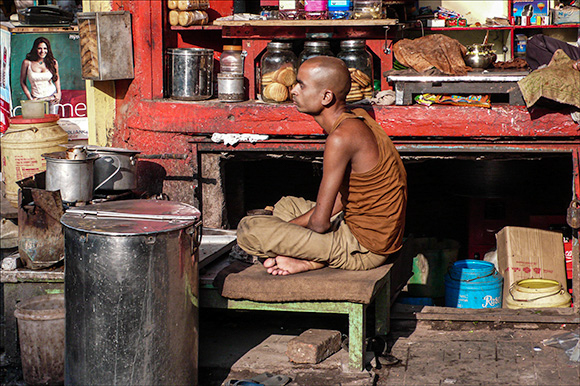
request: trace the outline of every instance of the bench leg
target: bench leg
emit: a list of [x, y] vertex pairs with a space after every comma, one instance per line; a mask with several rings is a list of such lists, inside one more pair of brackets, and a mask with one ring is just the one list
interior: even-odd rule
[[385, 284], [379, 291], [376, 296], [375, 301], [375, 335], [387, 335], [390, 330], [390, 274], [389, 279]]
[[351, 367], [360, 370], [364, 370], [365, 350], [365, 342], [366, 320], [365, 311], [366, 313], [366, 305], [353, 303], [350, 307], [349, 318], [349, 362]]

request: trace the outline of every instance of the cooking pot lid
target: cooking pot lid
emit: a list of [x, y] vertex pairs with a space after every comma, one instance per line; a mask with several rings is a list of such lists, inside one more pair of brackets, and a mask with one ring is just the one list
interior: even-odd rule
[[61, 219], [61, 224], [78, 231], [100, 234], [125, 236], [168, 232], [189, 227], [196, 224], [200, 223], [201, 215], [200, 211], [191, 205], [172, 201], [154, 200], [123, 200], [107, 202], [68, 209]]
[[109, 147], [87, 146], [86, 149], [91, 152], [101, 152], [120, 153], [124, 153], [128, 155], [133, 155], [141, 153], [142, 152], [138, 150], [134, 150], [119, 148]]

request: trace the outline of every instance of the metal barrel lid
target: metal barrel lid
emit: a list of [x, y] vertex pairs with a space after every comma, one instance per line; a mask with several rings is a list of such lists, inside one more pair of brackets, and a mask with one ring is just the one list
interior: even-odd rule
[[163, 233], [190, 227], [201, 223], [201, 212], [193, 206], [180, 202], [157, 200], [137, 200], [124, 200], [107, 202], [68, 209], [62, 217], [61, 222], [64, 226], [78, 231], [96, 234], [116, 236], [127, 236]]

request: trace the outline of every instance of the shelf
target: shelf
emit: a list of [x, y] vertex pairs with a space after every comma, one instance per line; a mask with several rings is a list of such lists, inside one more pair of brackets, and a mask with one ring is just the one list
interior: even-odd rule
[[516, 25], [512, 27], [515, 29], [553, 29], [574, 28], [580, 28], [580, 24], [564, 24], [560, 25], [534, 25], [524, 26]]
[[[518, 25], [508, 26], [492, 26], [470, 27], [423, 27], [423, 30], [430, 31], [476, 31], [480, 30], [484, 31], [491, 30], [501, 30], [524, 29], [559, 29], [576, 28], [580, 28], [580, 24], [567, 24], [563, 25], [538, 25], [522, 26]], [[421, 27], [411, 27], [416, 30], [422, 29]]]
[[[498, 30], [510, 30], [514, 27], [510, 26], [483, 26], [481, 27], [423, 27], [424, 30], [433, 31], [477, 31]], [[421, 29], [421, 27], [412, 27], [415, 29]]]
[[218, 25], [195, 25], [193, 26], [184, 27], [180, 26], [171, 26], [170, 29], [173, 30], [178, 31], [199, 30], [222, 30], [222, 26]]
[[399, 21], [396, 19], [376, 19], [372, 20], [364, 19], [359, 19], [355, 20], [245, 20], [241, 21], [225, 20], [215, 20], [213, 25], [219, 25], [229, 27], [352, 27], [389, 26], [396, 25]]

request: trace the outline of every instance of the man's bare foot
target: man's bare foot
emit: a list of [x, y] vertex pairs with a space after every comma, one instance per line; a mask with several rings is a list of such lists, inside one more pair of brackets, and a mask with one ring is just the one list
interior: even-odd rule
[[[275, 265], [268, 268], [267, 270], [269, 274], [276, 275], [286, 275], [309, 271], [312, 270], [319, 269], [325, 266], [324, 264], [307, 260], [299, 259], [294, 258], [285, 256], [279, 256], [275, 258]], [[266, 266], [266, 261], [263, 265]]]
[[264, 267], [269, 268], [276, 266], [276, 259], [274, 258], [267, 258], [263, 263]]

